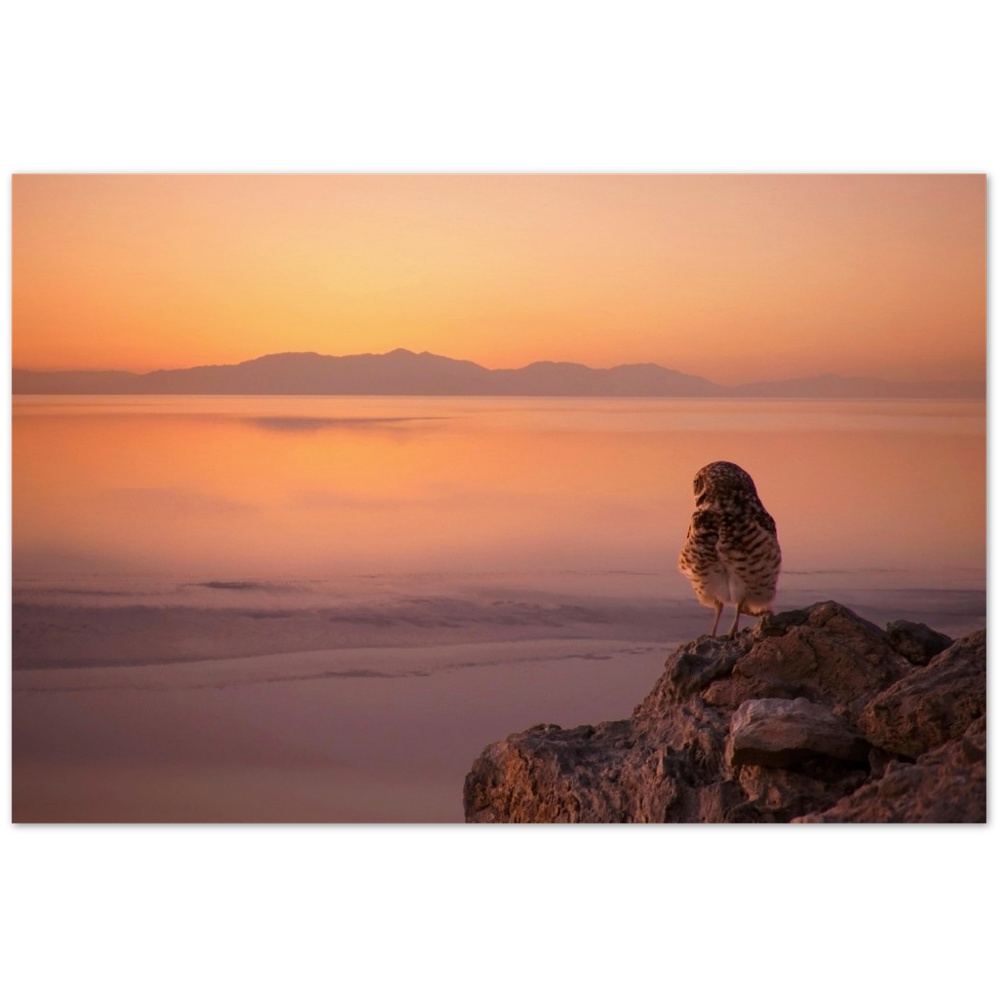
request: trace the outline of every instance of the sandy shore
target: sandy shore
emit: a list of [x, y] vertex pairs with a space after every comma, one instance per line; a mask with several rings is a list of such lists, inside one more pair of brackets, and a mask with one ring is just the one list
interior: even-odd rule
[[336, 650], [143, 667], [20, 671], [14, 677], [14, 741], [13, 819], [23, 822], [461, 822], [463, 776], [485, 744], [543, 720], [569, 726], [608, 716], [627, 716], [658, 676], [669, 647], [600, 640], [548, 640], [394, 649]]
[[[23, 587], [14, 591], [13, 818], [21, 822], [461, 822], [463, 779], [472, 761], [487, 744], [542, 721], [569, 726], [625, 717], [650, 689], [672, 647], [707, 630], [711, 614], [689, 598], [663, 598], [657, 577], [606, 577], [557, 580], [561, 589], [513, 587], [502, 581], [442, 589], [441, 581], [374, 582], [361, 594], [354, 580], [339, 593], [323, 586], [245, 581], [104, 589], [89, 586]], [[786, 587], [783, 608], [835, 597], [879, 624], [899, 617], [923, 622], [956, 637], [985, 624], [985, 594], [973, 590], [858, 589], [850, 594]]]

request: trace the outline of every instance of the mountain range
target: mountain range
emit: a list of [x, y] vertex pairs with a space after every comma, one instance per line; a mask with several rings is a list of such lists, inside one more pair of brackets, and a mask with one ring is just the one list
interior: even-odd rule
[[579, 364], [541, 361], [516, 369], [488, 369], [473, 362], [399, 349], [382, 355], [364, 354], [338, 357], [309, 352], [275, 353], [236, 364], [153, 371], [141, 374], [124, 371], [36, 371], [14, 368], [11, 376], [13, 394], [342, 395], [670, 397], [909, 398], [986, 398], [986, 381], [942, 381], [908, 382], [846, 377], [834, 374], [726, 386], [651, 363], [622, 365], [600, 370]]

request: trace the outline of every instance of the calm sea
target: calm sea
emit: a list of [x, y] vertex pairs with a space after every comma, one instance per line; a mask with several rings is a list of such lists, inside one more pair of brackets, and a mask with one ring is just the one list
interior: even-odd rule
[[689, 586], [673, 570], [691, 508], [691, 480], [700, 466], [721, 458], [748, 469], [779, 528], [787, 586], [803, 575], [829, 574], [839, 587], [983, 588], [985, 581], [986, 496], [985, 403], [958, 401], [786, 401], [260, 397], [21, 397], [13, 404], [13, 562], [15, 583], [202, 577], [242, 579], [369, 577], [398, 574], [654, 574], [648, 591], [681, 597]]
[[245, 397], [15, 397], [13, 408], [13, 819], [20, 821], [461, 821], [461, 782], [474, 756], [488, 743], [541, 721], [570, 725], [624, 717], [652, 686], [672, 645], [707, 631], [711, 618], [674, 567], [692, 508], [691, 481], [701, 465], [724, 458], [748, 469], [777, 524], [784, 557], [777, 610], [833, 597], [879, 623], [909, 617], [958, 636], [985, 622], [986, 506], [985, 403], [959, 401], [786, 401]]

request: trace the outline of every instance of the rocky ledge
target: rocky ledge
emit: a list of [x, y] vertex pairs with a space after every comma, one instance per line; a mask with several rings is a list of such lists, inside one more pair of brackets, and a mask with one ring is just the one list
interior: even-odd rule
[[676, 649], [655, 687], [628, 719], [567, 729], [544, 723], [488, 746], [474, 763], [463, 788], [466, 820], [477, 822], [986, 822], [986, 630], [955, 641], [922, 625], [897, 620], [883, 630], [835, 602], [826, 602], [771, 616], [733, 639], [701, 637]]

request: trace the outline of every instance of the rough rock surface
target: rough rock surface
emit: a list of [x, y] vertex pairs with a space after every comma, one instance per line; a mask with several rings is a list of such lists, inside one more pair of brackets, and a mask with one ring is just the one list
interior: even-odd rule
[[753, 632], [744, 631], [732, 639], [702, 637], [682, 646], [668, 659], [659, 681], [629, 719], [570, 729], [544, 723], [488, 746], [474, 763], [464, 786], [466, 819], [471, 822], [986, 822], [985, 630], [955, 642], [912, 623], [896, 623], [894, 636], [832, 601], [764, 618]]
[[979, 717], [962, 738], [949, 741], [911, 763], [898, 760], [891, 761], [880, 779], [868, 782], [824, 812], [810, 813], [792, 821], [797, 822], [986, 822], [986, 738], [985, 717]]
[[889, 643], [906, 658], [915, 664], [924, 665], [939, 653], [944, 651], [953, 641], [950, 637], [931, 629], [927, 625], [903, 620], [897, 620], [887, 623], [886, 630]]
[[870, 746], [841, 716], [837, 716], [828, 708], [802, 698], [792, 699], [761, 699], [745, 701], [732, 716], [727, 747], [727, 763], [732, 767], [748, 764], [782, 767], [804, 760], [813, 755], [820, 755], [848, 761], [866, 761]]
[[962, 734], [973, 721], [985, 715], [986, 703], [986, 665], [985, 632], [978, 632], [959, 640], [925, 666], [912, 671], [877, 696], [868, 704], [859, 720], [863, 732], [877, 734], [880, 738], [879, 745], [890, 752], [915, 758]]

